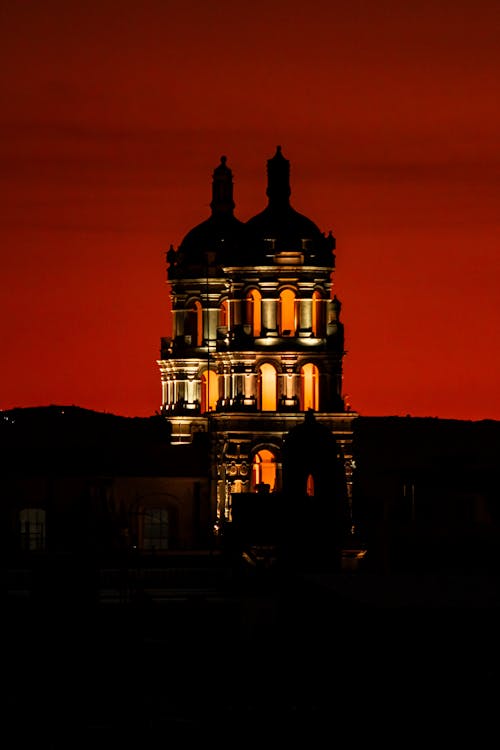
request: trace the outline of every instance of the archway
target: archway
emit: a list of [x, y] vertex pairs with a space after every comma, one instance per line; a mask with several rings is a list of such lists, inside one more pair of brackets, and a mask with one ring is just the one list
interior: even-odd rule
[[258, 491], [259, 485], [268, 485], [271, 492], [275, 489], [276, 482], [277, 466], [274, 454], [269, 449], [261, 449], [254, 457], [252, 467], [252, 478], [251, 487], [253, 492]]

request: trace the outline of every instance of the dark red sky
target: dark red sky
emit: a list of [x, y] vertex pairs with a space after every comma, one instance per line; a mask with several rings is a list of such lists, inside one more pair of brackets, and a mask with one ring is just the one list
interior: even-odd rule
[[500, 418], [499, 314], [500, 158], [500, 4], [495, 0], [262, 1], [106, 1], [3, 1], [0, 6], [0, 185], [0, 241], [2, 274], [0, 408], [66, 403], [129, 416], [148, 416], [160, 407], [159, 339], [170, 332], [164, 252], [209, 215], [211, 172], [225, 153], [234, 175], [237, 216], [244, 221], [265, 207], [266, 162], [280, 143], [291, 164], [293, 206], [337, 237], [336, 289], [346, 329], [345, 389], [353, 409], [365, 415], [405, 415], [468, 419]]

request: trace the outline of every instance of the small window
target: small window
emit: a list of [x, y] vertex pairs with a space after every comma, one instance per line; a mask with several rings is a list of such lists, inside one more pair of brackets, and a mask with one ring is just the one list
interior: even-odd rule
[[142, 549], [150, 551], [159, 551], [168, 549], [168, 511], [165, 509], [146, 509], [143, 516], [143, 540]]
[[21, 548], [26, 551], [44, 551], [46, 548], [46, 514], [45, 510], [37, 508], [29, 508], [21, 510], [19, 515]]
[[315, 495], [314, 484], [314, 479], [312, 474], [307, 475], [306, 488], [306, 495], [312, 497]]

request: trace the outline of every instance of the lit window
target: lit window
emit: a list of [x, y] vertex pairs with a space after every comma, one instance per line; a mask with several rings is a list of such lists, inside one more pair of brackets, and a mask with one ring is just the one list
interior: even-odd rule
[[228, 301], [224, 300], [220, 305], [219, 314], [219, 325], [224, 327], [229, 325], [228, 320]]
[[264, 363], [260, 369], [261, 401], [261, 411], [276, 411], [277, 407], [277, 380], [275, 367], [268, 363]]
[[247, 294], [246, 301], [246, 321], [252, 325], [252, 335], [256, 337], [260, 336], [261, 330], [261, 295], [258, 290], [254, 289]]
[[259, 485], [268, 485], [270, 490], [273, 491], [275, 487], [276, 477], [276, 465], [275, 458], [272, 452], [266, 449], [263, 449], [257, 453], [254, 457], [252, 468], [252, 487], [253, 491], [257, 491]]
[[313, 497], [315, 493], [314, 488], [314, 479], [313, 477], [310, 473], [307, 478], [306, 485], [306, 495], [312, 497]]
[[201, 412], [211, 411], [216, 409], [218, 398], [218, 383], [217, 374], [211, 370], [206, 370], [202, 376], [202, 390], [201, 394], [202, 398], [201, 403]]
[[295, 293], [289, 289], [284, 289], [280, 294], [280, 331], [281, 335], [294, 335], [296, 327], [295, 312]]
[[195, 342], [197, 346], [201, 346], [203, 342], [203, 312], [201, 303], [198, 301], [196, 301], [194, 307], [196, 314], [196, 331]]
[[310, 409], [318, 410], [319, 406], [319, 386], [318, 369], [315, 365], [308, 363], [301, 368], [302, 386], [302, 399], [301, 410], [306, 411]]
[[19, 515], [21, 543], [21, 549], [28, 551], [42, 551], [46, 549], [46, 514], [45, 510], [37, 508], [30, 508], [21, 510]]
[[148, 509], [144, 512], [143, 519], [143, 541], [142, 548], [145, 550], [164, 550], [168, 549], [168, 511], [165, 509]]

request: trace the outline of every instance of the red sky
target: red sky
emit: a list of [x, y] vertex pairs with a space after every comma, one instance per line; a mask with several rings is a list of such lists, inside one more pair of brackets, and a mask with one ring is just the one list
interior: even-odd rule
[[500, 159], [500, 4], [495, 0], [380, 0], [238, 1], [94, 0], [4, 2], [0, 6], [0, 245], [2, 274], [0, 408], [67, 403], [128, 416], [149, 416], [159, 408], [161, 391], [157, 364], [160, 337], [171, 333], [164, 252], [210, 214], [211, 173], [224, 153], [234, 174], [236, 215], [244, 221], [265, 207], [266, 163], [279, 143], [291, 163], [292, 205], [337, 238], [336, 287], [346, 331], [344, 388], [353, 409], [364, 415], [405, 415], [466, 419], [500, 419], [499, 313]]

